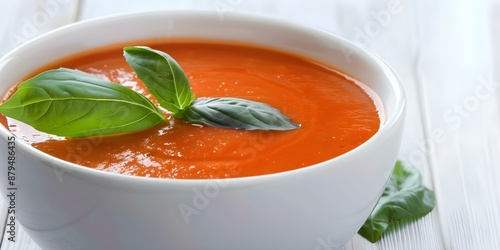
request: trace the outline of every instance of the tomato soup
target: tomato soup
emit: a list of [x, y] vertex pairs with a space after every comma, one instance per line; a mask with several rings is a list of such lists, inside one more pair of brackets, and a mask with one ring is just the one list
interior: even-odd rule
[[[237, 97], [266, 103], [278, 109], [296, 123], [301, 124], [299, 129], [288, 131], [249, 131], [216, 128], [202, 125], [190, 124], [167, 115], [167, 122], [144, 131], [121, 135], [74, 139], [58, 137], [37, 131], [27, 125], [13, 119], [2, 117], [2, 123], [12, 131], [19, 139], [48, 154], [87, 167], [120, 174], [160, 178], [192, 179], [241, 177], [269, 174], [301, 168], [325, 161], [350, 151], [370, 138], [380, 128], [380, 118], [378, 110], [366, 87], [353, 78], [330, 66], [320, 64], [310, 59], [265, 48], [219, 42], [183, 41], [164, 42], [149, 41], [129, 45], [143, 45], [164, 51], [176, 59], [187, 75], [196, 97]], [[39, 73], [45, 70], [62, 67], [78, 69], [121, 84], [145, 95], [156, 103], [123, 57], [122, 45], [115, 45], [78, 54], [51, 64], [33, 74]]]

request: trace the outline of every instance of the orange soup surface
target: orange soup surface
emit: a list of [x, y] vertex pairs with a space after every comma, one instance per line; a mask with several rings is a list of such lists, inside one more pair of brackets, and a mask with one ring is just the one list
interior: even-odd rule
[[[122, 135], [75, 139], [63, 138], [39, 132], [25, 124], [9, 118], [2, 117], [2, 123], [20, 139], [40, 150], [61, 159], [99, 170], [129, 175], [163, 178], [190, 179], [239, 177], [269, 174], [301, 168], [327, 160], [345, 153], [365, 142], [380, 128], [380, 117], [375, 103], [362, 86], [352, 78], [330, 66], [321, 65], [309, 59], [264, 48], [232, 44], [195, 41], [183, 41], [169, 42], [149, 41], [134, 45], [145, 45], [166, 52], [176, 59], [186, 73], [196, 97], [237, 97], [266, 103], [278, 109], [296, 123], [301, 124], [300, 129], [288, 131], [247, 131], [190, 124], [173, 118], [167, 113], [168, 121], [145, 131]], [[45, 70], [62, 67], [78, 69], [124, 85], [147, 96], [156, 102], [123, 58], [122, 45], [115, 45], [78, 54], [51, 64], [33, 74], [39, 73]]]

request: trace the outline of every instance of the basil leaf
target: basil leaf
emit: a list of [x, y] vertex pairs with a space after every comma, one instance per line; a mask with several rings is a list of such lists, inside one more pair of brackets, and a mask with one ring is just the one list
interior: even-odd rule
[[127, 87], [100, 79], [93, 75], [80, 71], [61, 68], [44, 72], [20, 84], [16, 92], [4, 103], [0, 107], [0, 113], [28, 124], [40, 131], [60, 136], [73, 137], [84, 137], [109, 134], [131, 132], [145, 129], [160, 123], [166, 119], [161, 112], [150, 100]]
[[190, 122], [199, 123], [222, 128], [229, 128], [249, 130], [290, 130], [299, 128], [301, 126], [291, 121], [278, 110], [266, 104], [248, 100], [236, 98], [199, 98], [184, 110], [184, 119]]
[[134, 70], [139, 78], [146, 86], [149, 91], [158, 101], [162, 107], [173, 113], [174, 117], [182, 119], [182, 110], [191, 104], [195, 98], [194, 93], [191, 91], [189, 82], [187, 77], [177, 62], [170, 56], [164, 52], [141, 46], [124, 47], [124, 56], [129, 64]]
[[124, 55], [127, 61], [132, 67], [138, 76], [144, 83], [153, 96], [159, 101], [160, 105], [172, 113], [175, 118], [184, 119], [190, 122], [200, 123], [216, 127], [241, 129], [250, 130], [286, 130], [295, 129], [300, 126], [292, 122], [285, 116], [275, 109], [266, 104], [235, 98], [199, 99], [195, 101], [194, 93], [191, 91], [188, 79], [182, 69], [174, 59], [164, 52], [141, 46], [124, 47]]
[[417, 169], [410, 165], [399, 160], [396, 164], [388, 185], [378, 203], [367, 220], [361, 228], [358, 233], [369, 241], [373, 243], [380, 239], [384, 232], [397, 224], [408, 223], [424, 216], [433, 210], [435, 203], [434, 195], [432, 191], [423, 186], [421, 176]]

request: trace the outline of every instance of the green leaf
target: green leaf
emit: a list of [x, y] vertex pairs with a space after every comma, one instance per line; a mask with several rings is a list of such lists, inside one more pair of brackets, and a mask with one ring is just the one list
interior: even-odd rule
[[[65, 69], [58, 69], [44, 72], [20, 84], [12, 97], [0, 106], [0, 113], [28, 124], [40, 131], [56, 135], [70, 137], [84, 137], [131, 132], [149, 128], [165, 120], [164, 114], [146, 97], [119, 84], [111, 83], [80, 71]], [[276, 109], [266, 104], [242, 99], [232, 98], [195, 99], [186, 75], [176, 61], [166, 53], [142, 46], [124, 47], [124, 56], [133, 69], [162, 107], [173, 113], [175, 118], [217, 127], [251, 130], [286, 130], [296, 129], [301, 126], [294, 123]]]
[[361, 228], [358, 233], [374, 244], [388, 229], [395, 226], [400, 227], [402, 223], [408, 223], [424, 216], [433, 210], [435, 203], [434, 195], [432, 191], [423, 186], [421, 176], [417, 169], [405, 162], [399, 161], [396, 164], [388, 185], [378, 203], [367, 220]]
[[235, 98], [199, 98], [184, 110], [184, 119], [190, 122], [199, 123], [222, 128], [229, 128], [249, 130], [290, 130], [299, 128], [301, 126], [291, 121], [278, 110], [266, 104], [258, 102]]
[[184, 72], [177, 62], [170, 56], [164, 52], [141, 46], [124, 47], [124, 56], [129, 64], [134, 70], [139, 78], [146, 86], [149, 91], [158, 101], [162, 107], [173, 113], [174, 117], [182, 119], [182, 110], [191, 104], [195, 98], [194, 94], [191, 90], [188, 79]]
[[141, 46], [124, 47], [124, 55], [127, 61], [155, 98], [159, 101], [160, 105], [172, 113], [175, 118], [184, 119], [190, 122], [200, 123], [216, 127], [242, 129], [249, 130], [286, 130], [295, 129], [299, 127], [276, 109], [266, 104], [240, 99], [234, 98], [195, 99], [194, 93], [191, 91], [188, 79], [182, 69], [174, 59], [164, 52]]
[[103, 80], [93, 75], [80, 71], [61, 68], [44, 72], [20, 84], [16, 92], [4, 103], [0, 107], [0, 113], [28, 124], [40, 131], [60, 136], [73, 137], [84, 137], [138, 131], [151, 127], [164, 121], [165, 117], [161, 112], [150, 100], [136, 92], [121, 85]]

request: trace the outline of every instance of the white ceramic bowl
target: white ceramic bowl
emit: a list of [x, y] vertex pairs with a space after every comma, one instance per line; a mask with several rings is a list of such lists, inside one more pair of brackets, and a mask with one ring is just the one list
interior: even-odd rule
[[[162, 11], [114, 16], [73, 24], [46, 34], [11, 52], [0, 60], [0, 93], [5, 93], [7, 89], [31, 72], [49, 62], [77, 52], [108, 44], [154, 37], [187, 37], [231, 40], [264, 45], [298, 53], [338, 66], [365, 83], [376, 92], [382, 101], [385, 118], [379, 131], [365, 143], [344, 155], [316, 165], [293, 171], [262, 176], [221, 180], [177, 180], [134, 177], [103, 172], [62, 161], [36, 150], [18, 140], [16, 144], [16, 183], [15, 218], [42, 249], [122, 250], [153, 249], [219, 249], [335, 249], [347, 243], [356, 233], [374, 207], [387, 183], [396, 160], [402, 134], [405, 103], [402, 88], [396, 75], [384, 62], [370, 52], [334, 35], [273, 19], [226, 12], [222, 19], [216, 12]], [[7, 139], [11, 134], [0, 125], [0, 162], [3, 166], [7, 161]], [[0, 172], [1, 192], [9, 204], [7, 170], [3, 167]]]

